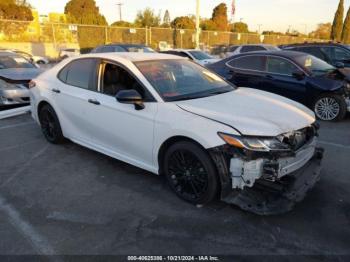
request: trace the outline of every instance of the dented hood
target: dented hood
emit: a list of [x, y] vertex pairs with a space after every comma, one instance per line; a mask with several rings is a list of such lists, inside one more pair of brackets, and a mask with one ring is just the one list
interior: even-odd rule
[[184, 110], [213, 120], [221, 122], [234, 128], [244, 135], [255, 136], [275, 136], [292, 131], [298, 130], [310, 125], [315, 122], [315, 118], [313, 112], [304, 106], [298, 103], [277, 95], [259, 90], [247, 88], [240, 88], [235, 91], [199, 99], [177, 102], [177, 105]]

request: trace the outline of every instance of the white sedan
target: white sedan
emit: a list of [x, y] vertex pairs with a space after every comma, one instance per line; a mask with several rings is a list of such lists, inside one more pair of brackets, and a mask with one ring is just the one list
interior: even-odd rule
[[[291, 209], [295, 202], [300, 201], [306, 193], [318, 181], [322, 151], [317, 148], [317, 130], [314, 114], [304, 106], [282, 97], [261, 91], [245, 88], [237, 88], [206, 69], [186, 59], [163, 54], [115, 53], [92, 54], [66, 59], [31, 82], [32, 104], [32, 116], [40, 125], [44, 135], [48, 141], [55, 144], [63, 142], [65, 138], [84, 146], [167, 178], [170, 186], [178, 196], [187, 201], [197, 204], [207, 203], [219, 195], [224, 201], [238, 205], [242, 208], [260, 214], [280, 213]], [[269, 196], [272, 191], [274, 197]]]
[[161, 53], [166, 54], [176, 55], [177, 56], [189, 58], [191, 60], [203, 66], [204, 66], [218, 62], [220, 59], [215, 58], [200, 50], [192, 49], [172, 49], [174, 50], [170, 50], [161, 52]]

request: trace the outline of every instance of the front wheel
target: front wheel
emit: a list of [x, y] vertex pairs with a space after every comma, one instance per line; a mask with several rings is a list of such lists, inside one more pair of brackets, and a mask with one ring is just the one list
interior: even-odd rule
[[58, 118], [54, 110], [51, 106], [47, 104], [42, 107], [39, 113], [39, 119], [42, 131], [45, 137], [50, 143], [57, 144], [64, 142], [64, 138]]
[[318, 119], [325, 121], [337, 121], [341, 120], [345, 117], [347, 110], [347, 106], [345, 101], [343, 97], [339, 95], [330, 94], [327, 94], [320, 96], [316, 101], [314, 105], [314, 111]]
[[195, 204], [204, 204], [213, 200], [216, 195], [218, 188], [217, 172], [212, 160], [206, 151], [194, 143], [184, 141], [172, 145], [165, 154], [164, 167], [164, 172], [170, 186], [179, 197], [188, 202]]

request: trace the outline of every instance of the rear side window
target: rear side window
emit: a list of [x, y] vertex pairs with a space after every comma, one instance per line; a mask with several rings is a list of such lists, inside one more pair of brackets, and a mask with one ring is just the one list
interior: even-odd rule
[[264, 47], [260, 46], [243, 46], [241, 49], [241, 53], [251, 52], [256, 51], [266, 51], [266, 49]]
[[231, 67], [239, 69], [251, 70], [258, 71], [265, 71], [265, 64], [266, 58], [263, 56], [244, 56], [246, 57], [241, 57], [230, 61], [228, 64]]
[[96, 73], [96, 60], [94, 59], [79, 59], [70, 63], [64, 68], [62, 69], [58, 75], [58, 77], [60, 80], [68, 85], [79, 87], [85, 89], [95, 90], [97, 88], [95, 87], [91, 87], [90, 83]]

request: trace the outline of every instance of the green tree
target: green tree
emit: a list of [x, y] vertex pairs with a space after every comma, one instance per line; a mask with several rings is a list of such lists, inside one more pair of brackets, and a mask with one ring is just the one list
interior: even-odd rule
[[217, 30], [222, 31], [227, 31], [228, 27], [227, 7], [228, 6], [224, 3], [222, 3], [220, 4], [214, 8], [212, 16], [212, 20], [216, 25]]
[[150, 8], [146, 8], [145, 10], [141, 11], [138, 12], [134, 23], [138, 27], [158, 27], [160, 24], [160, 20], [161, 22], [160, 16], [155, 14], [154, 12], [155, 11]]
[[132, 27], [133, 25], [132, 23], [125, 21], [117, 21], [113, 23], [112, 22], [111, 26], [120, 27]]
[[320, 25], [319, 23], [315, 31], [311, 32], [309, 35], [310, 38], [321, 39], [328, 40], [330, 39], [332, 24], [330, 23], [321, 23]]
[[242, 22], [235, 22], [237, 23], [233, 23], [231, 27], [231, 31], [237, 33], [249, 33], [249, 29], [247, 24]]
[[344, 0], [340, 0], [338, 7], [338, 8], [335, 14], [331, 32], [331, 39], [333, 40], [340, 41], [341, 39], [343, 25], [344, 7]]
[[32, 13], [29, 7], [25, 1], [5, 0], [1, 0], [0, 7], [0, 18], [8, 20], [28, 21], [28, 23], [22, 22], [0, 22], [0, 30], [11, 39], [15, 36], [18, 36], [25, 32], [29, 24], [33, 19]]
[[100, 12], [94, 0], [70, 0], [65, 7], [65, 13], [67, 16], [67, 21], [70, 23], [89, 25], [92, 27], [84, 26], [78, 26], [78, 39], [82, 54], [83, 53], [88, 52], [93, 48], [106, 42], [105, 28], [95, 26], [106, 26], [107, 22], [104, 16]]
[[346, 18], [344, 22], [344, 25], [342, 31], [342, 38], [341, 38], [343, 43], [349, 44], [350, 42], [350, 7], [347, 13]]
[[177, 17], [172, 21], [171, 26], [176, 29], [195, 29], [196, 26], [194, 20], [187, 16], [183, 16], [181, 17]]
[[161, 26], [166, 27], [170, 27], [171, 20], [169, 11], [167, 10], [166, 9], [163, 19], [163, 25]]
[[217, 29], [217, 24], [211, 19], [206, 19], [202, 20], [200, 24], [200, 28], [203, 30], [212, 31], [216, 31]]

